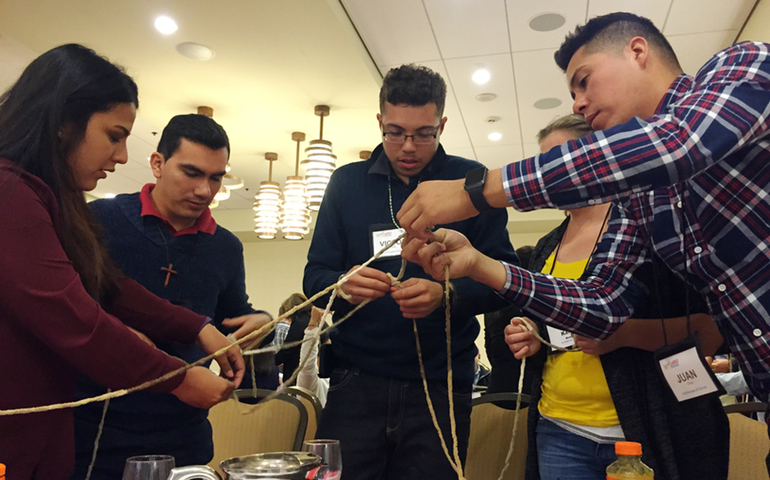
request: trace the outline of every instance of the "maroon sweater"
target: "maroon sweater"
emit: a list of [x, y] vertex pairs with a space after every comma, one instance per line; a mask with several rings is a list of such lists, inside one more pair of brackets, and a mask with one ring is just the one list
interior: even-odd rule
[[[0, 159], [0, 410], [38, 406], [73, 401], [76, 373], [82, 372], [111, 389], [127, 388], [160, 376], [185, 364], [142, 341], [125, 326], [131, 326], [157, 341], [193, 342], [205, 321], [204, 317], [154, 296], [134, 281], [125, 279], [121, 285], [121, 293], [106, 312], [89, 296], [62, 247], [58, 236], [57, 203], [50, 188], [37, 177], [20, 171], [9, 161]], [[50, 480], [68, 479], [74, 464], [73, 422], [71, 409], [50, 412], [0, 417], [0, 463], [7, 464], [7, 480], [45, 479]], [[185, 376], [179, 375], [157, 386], [152, 390], [168, 392], [177, 387]]]

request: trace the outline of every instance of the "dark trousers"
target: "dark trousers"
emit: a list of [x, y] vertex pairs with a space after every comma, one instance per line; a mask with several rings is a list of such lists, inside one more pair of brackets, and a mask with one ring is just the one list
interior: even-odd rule
[[[321, 416], [316, 438], [339, 439], [342, 453], [344, 478], [348, 480], [417, 480], [458, 478], [443, 451], [429, 412], [422, 381], [391, 379], [365, 373], [357, 369], [335, 369], [331, 376], [331, 382], [326, 405]], [[460, 459], [464, 462], [469, 438], [471, 405], [470, 384], [461, 391], [454, 390], [454, 406]], [[448, 399], [445, 381], [428, 381], [431, 399], [450, 454], [452, 455], [452, 438], [450, 433]]]

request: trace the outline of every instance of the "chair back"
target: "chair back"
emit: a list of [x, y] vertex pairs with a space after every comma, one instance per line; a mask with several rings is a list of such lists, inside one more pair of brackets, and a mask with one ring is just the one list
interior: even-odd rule
[[296, 386], [287, 387], [286, 393], [297, 398], [302, 402], [306, 409], [308, 414], [308, 422], [304, 440], [309, 440], [314, 439], [321, 413], [322, 407], [318, 398], [314, 393], [304, 387]]
[[730, 449], [728, 475], [728, 480], [739, 480], [768, 479], [768, 472], [766, 462], [766, 458], [770, 450], [770, 440], [768, 436], [768, 428], [765, 423], [749, 418], [746, 414], [754, 412], [758, 413], [767, 411], [767, 404], [756, 402], [748, 402], [730, 405], [725, 407], [730, 426]]
[[209, 466], [218, 469], [221, 461], [234, 457], [259, 453], [290, 451], [301, 451], [308, 420], [307, 408], [296, 398], [282, 393], [268, 402], [257, 403], [274, 392], [269, 390], [258, 389], [256, 398], [251, 389], [235, 390], [238, 401], [233, 398], [219, 404], [210, 409], [208, 418], [212, 426], [213, 434], [214, 456]]
[[[517, 412], [499, 407], [492, 403], [500, 401], [515, 402], [519, 394], [513, 393], [496, 393], [481, 396], [473, 400], [469, 443], [464, 476], [469, 480], [496, 480], [503, 469], [510, 445], [514, 422]], [[527, 445], [527, 421], [529, 396], [522, 394], [522, 407], [518, 413], [519, 417], [514, 449], [509, 466], [504, 475], [503, 480], [524, 480]]]

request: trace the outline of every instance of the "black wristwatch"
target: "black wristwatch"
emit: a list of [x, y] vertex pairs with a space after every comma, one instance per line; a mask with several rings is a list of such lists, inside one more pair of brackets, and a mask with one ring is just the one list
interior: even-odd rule
[[483, 193], [488, 169], [485, 167], [481, 167], [468, 171], [465, 178], [464, 187], [469, 196], [474, 208], [480, 212], [488, 211], [493, 209], [486, 200]]

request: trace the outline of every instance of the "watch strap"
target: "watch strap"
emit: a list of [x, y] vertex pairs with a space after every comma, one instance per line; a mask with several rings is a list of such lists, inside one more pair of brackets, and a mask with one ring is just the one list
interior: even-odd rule
[[483, 193], [486, 181], [487, 167], [481, 167], [467, 172], [464, 187], [475, 209], [482, 212], [494, 209], [486, 200]]

